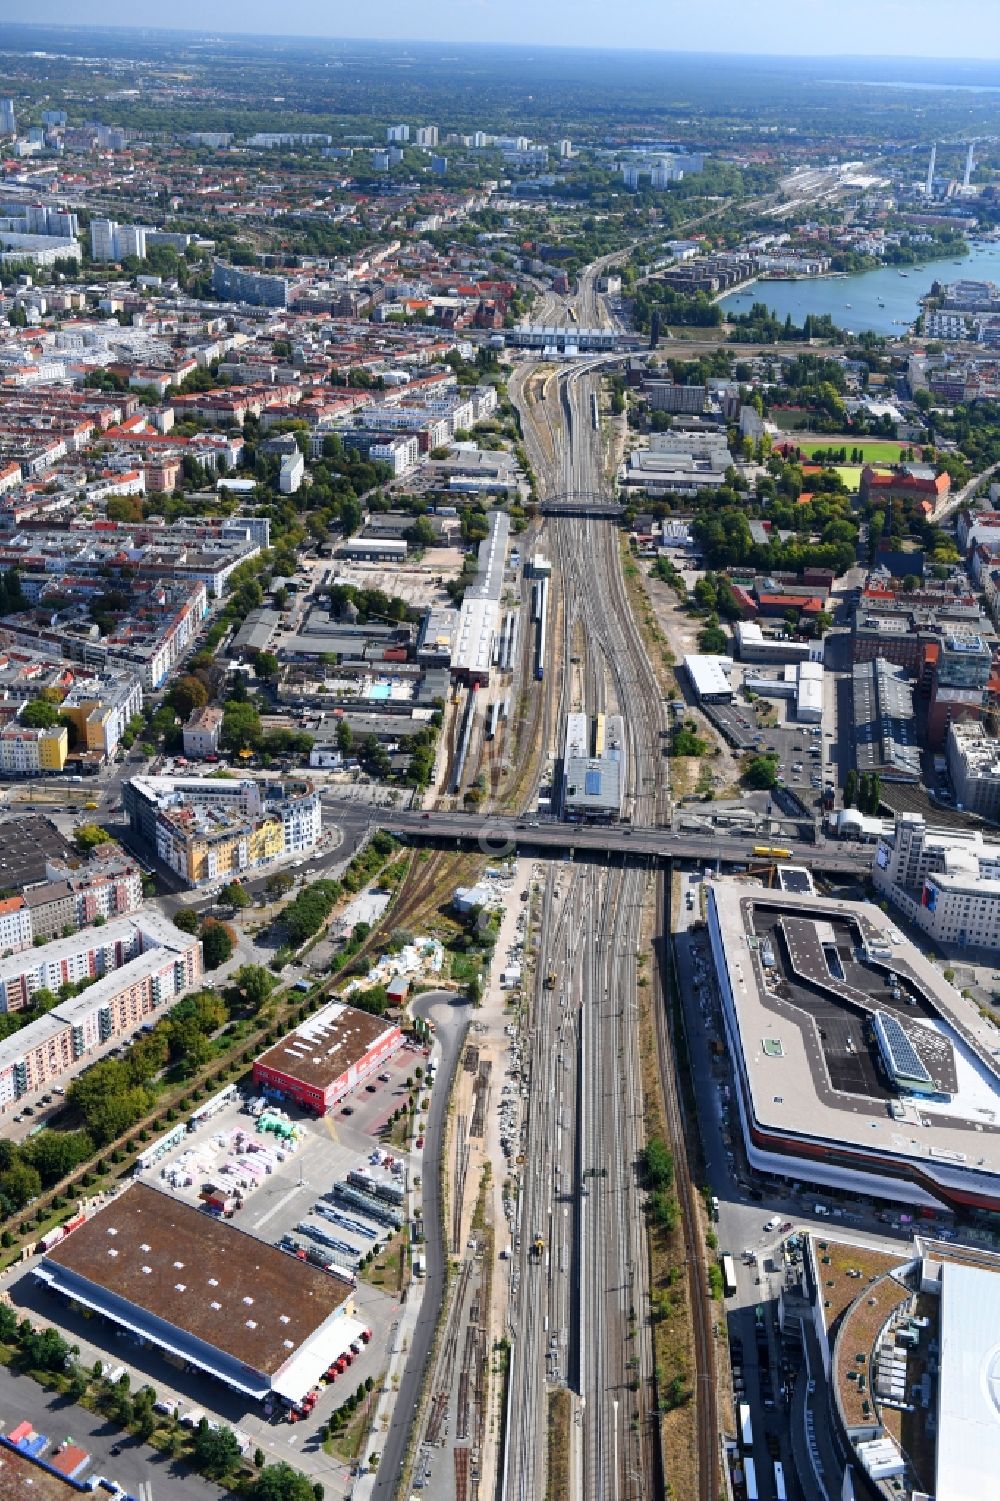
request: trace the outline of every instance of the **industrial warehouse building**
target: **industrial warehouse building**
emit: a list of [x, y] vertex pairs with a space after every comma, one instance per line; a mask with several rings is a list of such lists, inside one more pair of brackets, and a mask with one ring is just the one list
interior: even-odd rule
[[102, 1316], [134, 1338], [258, 1401], [274, 1398], [297, 1404], [364, 1327], [352, 1317], [352, 1285], [144, 1184], [134, 1183], [46, 1254], [34, 1274], [49, 1289]]
[[567, 716], [562, 772], [562, 811], [567, 819], [575, 821], [617, 820], [621, 814], [625, 785], [625, 759], [624, 722], [621, 715], [597, 715], [592, 723], [586, 714], [572, 713]]
[[349, 1091], [380, 1068], [403, 1042], [399, 1026], [335, 1000], [309, 1018], [253, 1063], [253, 1082], [259, 1088], [276, 1093], [319, 1115], [324, 1115]]
[[751, 889], [718, 880], [710, 886], [708, 924], [729, 1049], [735, 1061], [736, 1095], [748, 1161], [758, 1171], [898, 1203], [1000, 1211], [1000, 1083], [993, 1031], [875, 904]]

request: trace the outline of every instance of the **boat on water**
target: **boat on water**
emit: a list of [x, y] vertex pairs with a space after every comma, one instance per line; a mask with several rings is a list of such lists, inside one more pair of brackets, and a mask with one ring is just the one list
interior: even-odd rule
[[899, 271], [898, 274], [901, 277], [906, 278], [908, 274], [904, 271]]

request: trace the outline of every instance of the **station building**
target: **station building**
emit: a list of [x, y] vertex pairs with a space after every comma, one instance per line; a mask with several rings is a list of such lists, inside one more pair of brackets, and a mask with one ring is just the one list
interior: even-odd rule
[[352, 1285], [144, 1183], [132, 1182], [125, 1191], [44, 1255], [34, 1274], [44, 1286], [82, 1308], [97, 1314], [140, 1343], [151, 1345], [185, 1367], [211, 1375], [236, 1392], [261, 1402], [276, 1398], [291, 1404], [298, 1403], [365, 1327], [353, 1317]]
[[291, 1100], [318, 1115], [326, 1115], [347, 1092], [378, 1071], [402, 1044], [402, 1034], [398, 1025], [335, 1000], [310, 1017], [253, 1063], [253, 1083], [259, 1088]]
[[761, 890], [716, 879], [709, 887], [708, 927], [736, 1084], [736, 1098], [748, 1161], [756, 1170], [802, 1183], [928, 1208], [1000, 1210], [1000, 1082], [993, 1030], [877, 906], [811, 894]]

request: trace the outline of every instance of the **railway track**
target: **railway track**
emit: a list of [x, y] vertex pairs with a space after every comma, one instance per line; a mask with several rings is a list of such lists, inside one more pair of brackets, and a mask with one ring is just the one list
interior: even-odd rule
[[[686, 1146], [685, 1124], [675, 1072], [675, 1058], [668, 1013], [666, 976], [661, 971], [659, 1004], [654, 1005], [656, 1043], [670, 1144], [674, 1160], [675, 1188], [683, 1225], [694, 1341], [696, 1386], [695, 1395], [698, 1459], [698, 1501], [716, 1501], [719, 1491], [717, 1389], [714, 1362], [712, 1305], [696, 1203], [697, 1190], [690, 1175]], [[656, 903], [657, 931], [669, 943], [669, 912], [664, 900], [665, 882], [660, 880]]]

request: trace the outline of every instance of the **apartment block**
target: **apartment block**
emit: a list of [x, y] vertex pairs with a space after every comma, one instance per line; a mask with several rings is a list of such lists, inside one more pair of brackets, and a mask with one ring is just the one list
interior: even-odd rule
[[[54, 967], [53, 979], [62, 964], [73, 957], [81, 978], [99, 975], [83, 992], [55, 1006], [42, 1017], [0, 1042], [0, 1117], [20, 1099], [73, 1076], [113, 1038], [129, 1036], [147, 1019], [195, 985], [202, 975], [201, 945], [198, 939], [183, 934], [158, 914], [142, 916], [142, 938], [136, 943], [123, 934], [122, 961], [101, 971], [84, 969], [79, 952], [62, 943], [63, 958]], [[6, 978], [8, 967], [21, 965], [16, 957], [0, 962], [0, 974]], [[103, 942], [108, 943], [109, 928], [104, 930]], [[46, 950], [33, 951], [39, 958]]]
[[48, 728], [30, 728], [14, 721], [0, 732], [0, 772], [12, 776], [37, 776], [48, 772], [59, 773], [64, 769], [68, 752], [68, 733], [64, 724]]
[[185, 756], [192, 759], [206, 759], [217, 754], [224, 712], [216, 706], [204, 705], [194, 711], [183, 728], [183, 747]]
[[258, 783], [251, 779], [140, 777], [123, 784], [123, 804], [132, 827], [164, 862], [192, 887], [233, 878], [289, 855], [313, 849], [321, 834], [321, 806], [318, 793], [311, 782]]
[[78, 680], [60, 706], [60, 713], [70, 717], [77, 732], [77, 747], [104, 761], [112, 760], [131, 719], [141, 713], [143, 701], [142, 686], [138, 677], [131, 675], [119, 676], [105, 675]]

